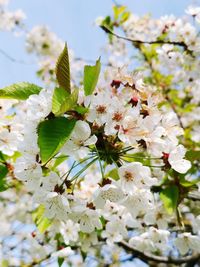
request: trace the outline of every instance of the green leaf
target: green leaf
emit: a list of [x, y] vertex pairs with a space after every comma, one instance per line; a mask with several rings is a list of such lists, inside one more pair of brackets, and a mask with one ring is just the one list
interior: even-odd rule
[[19, 151], [15, 151], [13, 155], [8, 158], [13, 159], [11, 160], [15, 162], [17, 159], [18, 158], [22, 155], [21, 154]]
[[58, 59], [56, 66], [56, 71], [55, 69], [56, 76], [59, 86], [63, 88], [69, 93], [71, 92], [70, 79], [70, 69], [69, 58], [67, 44], [65, 44], [64, 50], [63, 50]]
[[55, 88], [52, 100], [52, 112], [56, 115], [60, 113], [60, 110], [62, 105], [66, 100], [69, 96], [69, 94], [65, 89], [61, 88]]
[[90, 109], [85, 107], [81, 106], [78, 105], [74, 107], [74, 110], [80, 114], [82, 115], [88, 112], [89, 110]]
[[127, 11], [128, 12], [124, 12], [121, 17], [120, 22], [121, 23], [125, 23], [123, 22], [127, 21], [130, 16], [131, 13]]
[[111, 170], [111, 172], [110, 170], [106, 176], [112, 178], [117, 181], [118, 179], [119, 181], [119, 177], [118, 170], [115, 168]]
[[7, 175], [8, 171], [7, 167], [5, 165], [1, 164], [0, 167], [0, 179], [6, 178], [4, 177]]
[[1, 265], [0, 266], [3, 267], [9, 267], [9, 261], [5, 259], [4, 259], [1, 261]]
[[0, 162], [5, 162], [6, 161], [5, 158], [4, 154], [0, 151]]
[[97, 84], [101, 68], [100, 58], [95, 62], [97, 63], [93, 66], [86, 65], [84, 68], [84, 91], [86, 96], [89, 95], [91, 95], [94, 91]]
[[183, 109], [183, 111], [184, 113], [191, 112], [195, 109], [196, 105], [191, 103], [187, 104], [186, 104]]
[[2, 192], [8, 189], [8, 186], [5, 178], [8, 172], [8, 167], [7, 169], [6, 165], [2, 164], [0, 164], [0, 192]]
[[41, 220], [38, 221], [38, 226], [37, 224], [38, 230], [41, 232], [39, 233], [44, 233], [52, 223], [51, 220], [47, 219], [49, 218], [43, 217], [39, 219]]
[[76, 105], [78, 100], [78, 91], [77, 87], [70, 95], [65, 89], [61, 88], [55, 88], [52, 101], [52, 111], [56, 116], [63, 114], [68, 111], [73, 109]]
[[48, 120], [46, 120], [40, 123], [38, 127], [38, 143], [40, 150], [40, 154], [42, 162], [43, 163], [45, 163], [55, 155], [64, 144], [70, 136], [71, 133], [75, 125], [76, 121], [75, 119], [70, 120], [64, 117], [58, 117]]
[[110, 30], [113, 30], [113, 23], [110, 16], [106, 16], [102, 22], [101, 26], [104, 26]]
[[78, 95], [79, 91], [78, 88], [75, 88], [73, 92], [69, 95], [68, 99], [66, 99], [66, 101], [62, 104], [61, 109], [62, 112], [65, 112], [74, 108], [74, 106], [76, 106], [78, 99]]
[[184, 187], [192, 187], [196, 184], [200, 182], [200, 178], [195, 179], [190, 181], [186, 180], [185, 177], [180, 177], [179, 180], [180, 180], [180, 184]]
[[40, 205], [32, 214], [33, 221], [34, 221], [37, 227], [40, 232], [40, 233], [44, 233], [51, 224], [52, 222], [51, 220], [45, 217], [44, 218], [45, 207], [42, 205]]
[[200, 160], [200, 151], [190, 150], [191, 151], [187, 151], [185, 157], [186, 159], [191, 161]]
[[56, 171], [56, 168], [62, 163], [68, 159], [68, 156], [64, 155], [60, 154], [62, 155], [60, 155], [56, 158], [54, 163], [51, 169], [52, 171]]
[[42, 89], [42, 88], [34, 84], [33, 84], [26, 82], [19, 82], [21, 83], [14, 84], [1, 89], [0, 90], [0, 98], [9, 99], [25, 100], [31, 95], [35, 94], [39, 94], [39, 93]]
[[124, 6], [115, 6], [113, 7], [114, 19], [117, 20], [121, 14], [125, 11], [126, 7]]
[[160, 194], [160, 197], [163, 202], [164, 206], [169, 214], [172, 214], [177, 207], [179, 195], [179, 190], [177, 186], [175, 185], [170, 185], [170, 186], [162, 190]]
[[64, 262], [64, 258], [59, 257], [58, 260], [58, 266], [61, 267]]
[[130, 14], [130, 12], [126, 11], [126, 7], [124, 6], [114, 6], [113, 8], [114, 16], [114, 20], [117, 20], [115, 21], [119, 20], [119, 23], [123, 23], [124, 22], [129, 18]]

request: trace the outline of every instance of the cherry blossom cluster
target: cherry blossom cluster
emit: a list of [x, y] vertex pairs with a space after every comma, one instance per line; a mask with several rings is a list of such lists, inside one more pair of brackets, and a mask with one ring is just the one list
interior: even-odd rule
[[[26, 184], [27, 189], [32, 192], [34, 201], [45, 208], [44, 214], [52, 222], [48, 231], [53, 240], [58, 233], [62, 233], [59, 241], [64, 243], [67, 247], [62, 248], [58, 255], [68, 256], [68, 246], [78, 242], [83, 250], [90, 251], [92, 245], [98, 244], [98, 240], [105, 239], [109, 246], [128, 238], [128, 231], [137, 229], [141, 234], [131, 238], [129, 242], [139, 250], [153, 252], [158, 251], [162, 253], [167, 252], [171, 238], [168, 224], [175, 220], [174, 215], [169, 216], [160, 202], [159, 197], [152, 193], [152, 187], [160, 184], [168, 169], [172, 169], [179, 173], [184, 174], [190, 169], [191, 163], [184, 159], [186, 149], [179, 144], [178, 137], [183, 134], [176, 115], [173, 111], [158, 108], [159, 103], [163, 100], [161, 95], [157, 93], [156, 89], [144, 84], [140, 74], [127, 75], [119, 71], [112, 73], [116, 80], [105, 81], [96, 90], [94, 95], [85, 97], [80, 91], [79, 104], [88, 110], [82, 118], [78, 119], [69, 140], [64, 145], [55, 158], [71, 156], [69, 160], [63, 162], [56, 171], [52, 171], [52, 167], [55, 163], [53, 159], [44, 167], [50, 170], [45, 174], [38, 155], [40, 152], [37, 143], [37, 125], [51, 113], [52, 90], [42, 90], [39, 95], [33, 95], [26, 101], [27, 109], [24, 138], [19, 150], [22, 156], [17, 159], [14, 168], [15, 176]], [[200, 244], [200, 239], [192, 235], [187, 235], [188, 240], [193, 239]], [[117, 177], [112, 177], [112, 168], [116, 165]], [[174, 242], [182, 254], [182, 248], [175, 238]], [[191, 248], [198, 251], [200, 245]], [[147, 159], [149, 163], [144, 164], [143, 159]], [[192, 246], [188, 246], [188, 250], [183, 253], [187, 253]], [[68, 232], [72, 230], [72, 237]], [[89, 244], [84, 245], [87, 239]], [[98, 169], [100, 164], [101, 173]], [[178, 240], [182, 238], [178, 236]]]
[[7, 7], [6, 7], [9, 1], [10, 0], [1, 0], [0, 3], [0, 30], [7, 31], [15, 31], [17, 27], [18, 28], [23, 27], [23, 21], [26, 17], [24, 13], [21, 9], [15, 10], [17, 11], [12, 11], [12, 12], [7, 10]]
[[[2, 176], [3, 187], [0, 182], [0, 199], [1, 221], [0, 238], [1, 244], [0, 263], [9, 266], [34, 266], [46, 261], [48, 265], [57, 259], [60, 267], [65, 262], [72, 266], [90, 266], [96, 261], [100, 264], [117, 264], [137, 258], [146, 263], [153, 262], [181, 264], [185, 262], [197, 262], [200, 257], [200, 218], [198, 193], [200, 189], [199, 168], [200, 146], [200, 114], [199, 110], [200, 98], [199, 90], [200, 82], [198, 73], [199, 65], [199, 41], [198, 28], [185, 19], [166, 16], [156, 20], [147, 15], [140, 17], [130, 13], [123, 7], [114, 7], [114, 16], [101, 20], [101, 26], [109, 36], [109, 43], [105, 49], [109, 52], [108, 65], [100, 72], [100, 60], [96, 60], [96, 65], [83, 67], [82, 61], [77, 63], [73, 54], [58, 37], [45, 26], [36, 26], [26, 35], [26, 48], [28, 53], [35, 53], [38, 58], [40, 69], [38, 73], [44, 82], [44, 89], [27, 83], [19, 84], [0, 90], [0, 97], [13, 99], [0, 99], [0, 174], [6, 171], [6, 178]], [[200, 8], [191, 6], [185, 11], [199, 23]], [[130, 65], [132, 52], [139, 56], [135, 65]], [[7, 1], [0, 1], [0, 8], [4, 9]], [[121, 30], [125, 37], [117, 34], [114, 30]], [[51, 155], [46, 156], [51, 148]], [[30, 90], [27, 96], [25, 90]]]
[[0, 126], [0, 151], [4, 154], [10, 156], [11, 156], [18, 150], [17, 145], [22, 136], [21, 137], [20, 131], [20, 127], [21, 125], [14, 120], [16, 119], [10, 116], [12, 113], [11, 109], [13, 105], [13, 102], [16, 103], [16, 101], [8, 101], [0, 100], [0, 107], [1, 111], [0, 118], [1, 119]]
[[[98, 25], [102, 24], [111, 29], [121, 29], [125, 36], [117, 36], [113, 35], [112, 40], [106, 47], [115, 56], [114, 59], [120, 67], [124, 64], [133, 64], [129, 57], [125, 56], [130, 52], [134, 55], [135, 64], [140, 71], [141, 67], [145, 72], [146, 77], [152, 76], [150, 83], [156, 84], [165, 94], [169, 93], [182, 100], [175, 102], [176, 108], [181, 115], [181, 122], [183, 127], [187, 127], [190, 132], [190, 137], [197, 145], [199, 142], [199, 133], [198, 135], [200, 117], [199, 116], [199, 77], [198, 73], [199, 65], [199, 7], [195, 6], [189, 6], [186, 10], [187, 17], [177, 18], [174, 16], [164, 16], [158, 19], [154, 19], [150, 15], [138, 16], [129, 12], [123, 7], [114, 7], [114, 18], [107, 19], [98, 19]], [[127, 40], [133, 44], [131, 48], [127, 44]], [[108, 59], [112, 66], [112, 57]], [[132, 47], [136, 47], [136, 52]], [[139, 52], [140, 56], [135, 56]], [[125, 19], [121, 20], [126, 15]], [[121, 44], [119, 48], [119, 43]]]

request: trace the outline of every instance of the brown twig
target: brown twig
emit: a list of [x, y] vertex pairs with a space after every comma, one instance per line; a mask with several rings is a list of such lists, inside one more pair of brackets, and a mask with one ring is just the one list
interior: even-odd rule
[[181, 127], [181, 128], [185, 129], [183, 124], [181, 120], [181, 117], [176, 108], [176, 107], [167, 94], [165, 94], [165, 98], [168, 102], [170, 105], [172, 109], [176, 115], [178, 119], [179, 123]]
[[148, 253], [142, 252], [136, 249], [131, 246], [126, 242], [124, 241], [122, 241], [118, 243], [121, 247], [123, 247], [125, 251], [130, 253], [135, 256], [135, 257], [140, 259], [144, 262], [149, 263], [147, 262], [151, 261], [159, 263], [163, 263], [179, 265], [185, 263], [192, 262], [200, 260], [200, 253], [196, 253], [192, 255], [179, 258], [170, 257], [160, 256], [153, 255]]
[[190, 51], [187, 46], [184, 42], [168, 41], [161, 40], [149, 41], [134, 40], [134, 39], [128, 37], [122, 36], [114, 32], [108, 28], [104, 25], [99, 26], [107, 33], [108, 33], [120, 39], [131, 42], [135, 44], [170, 44], [183, 47], [185, 50]]
[[46, 257], [39, 260], [37, 260], [27, 264], [26, 266], [25, 264], [25, 267], [29, 267], [36, 266], [45, 261], [49, 259], [50, 259], [51, 255], [52, 254], [48, 254]]
[[0, 54], [1, 54], [9, 60], [14, 63], [16, 63], [26, 65], [32, 65], [36, 63], [32, 62], [25, 62], [27, 61], [17, 59], [9, 55], [7, 52], [0, 48]]

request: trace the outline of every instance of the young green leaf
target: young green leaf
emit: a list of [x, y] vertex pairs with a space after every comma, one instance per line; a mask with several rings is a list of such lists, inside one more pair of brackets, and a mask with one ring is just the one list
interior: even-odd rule
[[63, 50], [58, 59], [56, 66], [56, 71], [55, 69], [56, 76], [59, 86], [63, 88], [69, 93], [71, 92], [70, 79], [70, 69], [69, 58], [67, 44], [65, 44], [64, 50]]
[[64, 102], [64, 104], [63, 102], [60, 108], [60, 113], [62, 114], [68, 111], [73, 109], [76, 105], [78, 100], [78, 92], [79, 92], [78, 88], [75, 88], [74, 90]]
[[56, 168], [62, 163], [68, 159], [68, 156], [62, 155], [58, 155], [60, 156], [56, 158], [54, 163], [52, 167], [51, 168], [52, 171], [56, 171]]
[[35, 94], [39, 94], [39, 93], [42, 89], [42, 88], [34, 84], [33, 84], [26, 82], [19, 82], [21, 83], [14, 84], [1, 89], [0, 90], [0, 98], [9, 99], [26, 100], [30, 95]]
[[192, 187], [198, 183], [200, 182], [200, 178], [195, 179], [190, 181], [185, 179], [185, 177], [181, 177], [179, 178], [180, 184], [184, 187]]
[[108, 172], [108, 174], [106, 175], [108, 178], [112, 178], [117, 181], [117, 180], [121, 179], [119, 177], [118, 170], [115, 168]]
[[64, 258], [60, 257], [58, 257], [58, 266], [61, 267], [64, 262]]
[[0, 150], [0, 162], [6, 162], [5, 156]]
[[100, 58], [95, 62], [97, 63], [93, 66], [86, 65], [84, 68], [84, 91], [86, 96], [89, 95], [91, 95], [95, 89], [95, 88], [97, 84], [101, 68]]
[[0, 266], [5, 267], [9, 267], [9, 260], [3, 259], [0, 261]]
[[82, 115], [83, 115], [89, 111], [89, 108], [83, 107], [85, 106], [78, 105], [74, 107], [74, 110], [78, 113]]
[[77, 87], [70, 95], [65, 89], [61, 88], [55, 88], [52, 101], [52, 111], [56, 116], [63, 114], [67, 111], [71, 110], [72, 109], [76, 106], [78, 99], [78, 91]]
[[161, 200], [162, 200], [164, 205], [166, 209], [169, 214], [172, 214], [177, 207], [179, 194], [179, 190], [177, 186], [175, 185], [171, 185], [165, 188], [165, 189], [161, 191], [160, 196]]
[[109, 38], [111, 42], [112, 40], [112, 34], [111, 36], [110, 31], [112, 31], [114, 27], [113, 26], [113, 22], [110, 16], [106, 16], [104, 20], [102, 21], [100, 26], [102, 29], [104, 31], [109, 34]]
[[61, 88], [56, 88], [55, 87], [53, 96], [52, 101], [52, 111], [55, 115], [59, 114], [60, 110], [60, 108], [62, 104], [69, 96], [69, 94], [65, 89]]
[[44, 213], [45, 209], [43, 205], [41, 205], [33, 212], [32, 216], [33, 220], [35, 223], [37, 227], [40, 232], [40, 233], [44, 233], [51, 224], [52, 222], [51, 220], [45, 217], [44, 218]]
[[126, 7], [124, 6], [114, 6], [113, 9], [114, 15], [114, 19], [116, 22], [117, 20], [119, 24], [123, 23], [129, 18], [130, 14], [130, 12], [126, 10]]
[[186, 152], [185, 158], [191, 161], [199, 160], [200, 158], [200, 150], [190, 150]]
[[40, 150], [40, 154], [42, 162], [43, 163], [45, 163], [55, 155], [64, 144], [70, 136], [71, 133], [74, 127], [76, 122], [74, 119], [70, 120], [64, 117], [57, 117], [52, 119], [41, 122], [38, 127], [38, 143]]
[[117, 20], [121, 14], [125, 11], [126, 7], [124, 6], [115, 6], [113, 7], [114, 19]]
[[8, 171], [7, 167], [3, 164], [0, 164], [0, 179], [6, 178], [4, 177], [7, 175]]
[[1, 164], [0, 165], [0, 192], [2, 192], [8, 189], [8, 186], [5, 178], [8, 172], [8, 170], [6, 166], [7, 165]]

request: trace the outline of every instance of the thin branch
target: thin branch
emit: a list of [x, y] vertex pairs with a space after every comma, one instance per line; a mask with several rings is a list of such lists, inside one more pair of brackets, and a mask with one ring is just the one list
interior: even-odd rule
[[[16, 63], [26, 65], [33, 65], [37, 63], [38, 62], [29, 62], [22, 60], [17, 59], [11, 56], [5, 51], [1, 48], [0, 49], [0, 54], [1, 54], [10, 61], [14, 63]], [[95, 60], [80, 58], [82, 57], [75, 57], [74, 60], [77, 61], [81, 61], [93, 64], [95, 64], [96, 61]], [[101, 65], [108, 67], [115, 67], [113, 66], [109, 63], [102, 62]]]
[[118, 244], [125, 249], [125, 251], [129, 252], [130, 253], [137, 258], [141, 259], [143, 262], [147, 263], [150, 261], [161, 263], [173, 264], [178, 265], [185, 263], [196, 261], [200, 260], [200, 253], [192, 254], [194, 255], [187, 256], [180, 258], [167, 257], [163, 256], [158, 256], [143, 252], [140, 251], [134, 248], [127, 243], [127, 242], [122, 241], [118, 243]]
[[0, 47], [0, 54], [1, 54], [9, 60], [14, 63], [17, 63], [25, 65], [32, 65], [36, 63], [33, 62], [27, 62], [23, 60], [19, 60], [11, 56], [6, 52], [2, 49]]
[[107, 33], [108, 33], [120, 39], [131, 42], [135, 44], [170, 44], [180, 46], [184, 48], [184, 49], [189, 51], [187, 46], [184, 42], [168, 41], [161, 40], [149, 41], [144, 41], [131, 39], [131, 38], [119, 35], [108, 28], [106, 26], [102, 25], [100, 27]]
[[38, 265], [43, 262], [49, 259], [50, 259], [51, 255], [52, 254], [48, 254], [46, 257], [39, 260], [34, 261], [24, 266], [29, 267], [30, 267]]
[[178, 119], [179, 123], [181, 127], [181, 128], [185, 129], [183, 124], [181, 120], [181, 117], [176, 108], [176, 104], [175, 106], [174, 104], [171, 100], [167, 94], [165, 94], [165, 98], [168, 102], [170, 105], [172, 109], [176, 115]]

